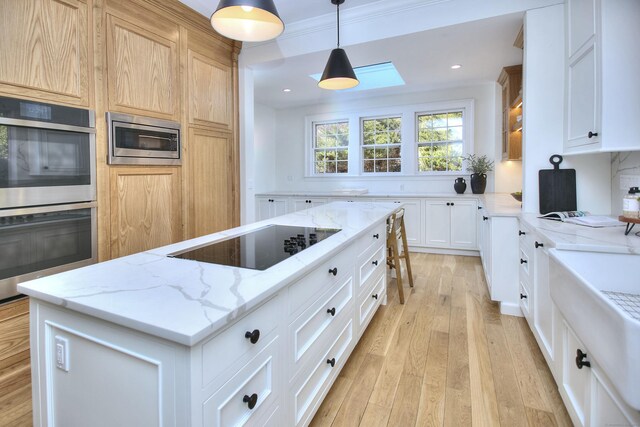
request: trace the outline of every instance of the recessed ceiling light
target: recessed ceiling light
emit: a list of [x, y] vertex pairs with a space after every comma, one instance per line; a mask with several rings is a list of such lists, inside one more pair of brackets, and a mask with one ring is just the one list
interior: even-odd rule
[[451, 69], [458, 69], [462, 68], [462, 65], [458, 64], [455, 64], [451, 66]]
[[284, 91], [283, 92], [287, 93], [292, 91], [290, 90], [292, 89], [286, 88], [282, 90]]

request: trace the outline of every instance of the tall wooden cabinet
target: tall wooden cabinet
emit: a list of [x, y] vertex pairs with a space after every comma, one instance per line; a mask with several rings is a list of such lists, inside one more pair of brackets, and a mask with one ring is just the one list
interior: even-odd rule
[[522, 154], [522, 65], [516, 65], [512, 66], [504, 67], [498, 79], [498, 83], [502, 86], [502, 156], [503, 160], [522, 160]]

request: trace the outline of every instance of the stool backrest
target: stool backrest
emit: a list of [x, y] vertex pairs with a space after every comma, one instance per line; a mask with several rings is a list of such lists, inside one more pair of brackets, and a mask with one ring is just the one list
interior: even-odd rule
[[402, 230], [401, 229], [402, 223], [402, 219], [404, 215], [404, 208], [400, 208], [400, 209], [390, 216], [387, 221], [387, 238], [389, 239], [395, 236], [396, 239], [400, 239]]

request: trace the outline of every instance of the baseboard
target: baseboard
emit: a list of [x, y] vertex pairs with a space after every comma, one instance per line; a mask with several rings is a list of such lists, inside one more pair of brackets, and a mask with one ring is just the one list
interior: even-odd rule
[[423, 253], [440, 254], [448, 255], [469, 256], [478, 257], [480, 256], [479, 251], [475, 250], [470, 250], [448, 249], [441, 248], [419, 247], [409, 246], [409, 252]]
[[502, 301], [504, 302], [500, 302], [500, 310], [501, 314], [509, 315], [514, 316], [520, 317], [524, 317], [520, 307], [519, 304], [510, 303], [506, 302]]

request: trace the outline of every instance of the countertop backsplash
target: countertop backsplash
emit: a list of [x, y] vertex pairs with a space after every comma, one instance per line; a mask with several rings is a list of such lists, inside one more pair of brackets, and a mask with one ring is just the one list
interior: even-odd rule
[[633, 152], [623, 152], [613, 153], [611, 161], [612, 165], [611, 169], [612, 173], [612, 195], [611, 210], [612, 216], [622, 215], [622, 200], [625, 194], [627, 194], [629, 188], [621, 188], [621, 177], [633, 176], [634, 186], [640, 186], [640, 151]]

